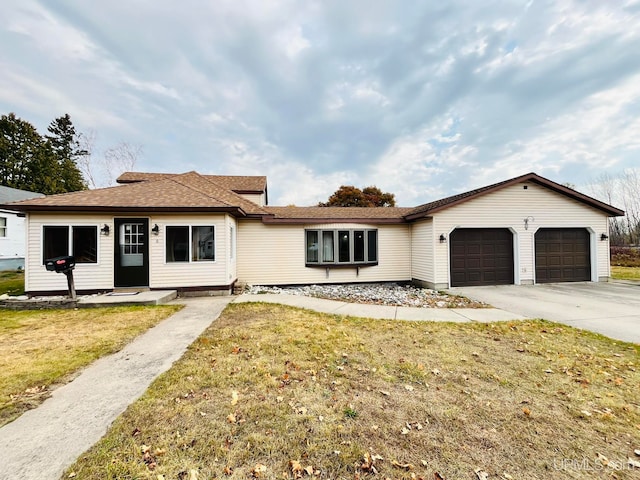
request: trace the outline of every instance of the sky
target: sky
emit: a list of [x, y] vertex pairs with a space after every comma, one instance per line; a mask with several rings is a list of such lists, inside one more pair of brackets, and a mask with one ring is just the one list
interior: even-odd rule
[[0, 114], [14, 113], [44, 133], [50, 121], [68, 112], [78, 132], [94, 135], [93, 158], [122, 142], [141, 149], [134, 168], [139, 171], [267, 176], [270, 205], [313, 205], [328, 198], [340, 185], [375, 186], [395, 194], [398, 206], [413, 206], [531, 172], [583, 190], [598, 177], [640, 166], [640, 0], [473, 1], [299, 0], [112, 0], [94, 3], [81, 0], [4, 0], [0, 20]]

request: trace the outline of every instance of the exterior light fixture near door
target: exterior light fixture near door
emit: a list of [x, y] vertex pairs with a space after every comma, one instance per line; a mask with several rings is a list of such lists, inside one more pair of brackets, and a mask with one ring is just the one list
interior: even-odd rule
[[110, 232], [110, 228], [109, 225], [105, 224], [104, 225], [100, 230], [101, 235], [108, 236]]
[[443, 234], [441, 234], [439, 238], [439, 242], [442, 243], [446, 243], [446, 236]]
[[525, 230], [528, 230], [529, 226], [529, 222], [531, 221], [531, 222], [535, 221], [535, 218], [533, 216], [529, 216], [524, 219], [524, 226]]
[[151, 230], [154, 235], [159, 235], [160, 228], [159, 227], [157, 224], [154, 224], [153, 228]]
[[601, 242], [602, 241], [606, 241], [609, 238], [607, 234], [606, 233], [602, 233], [600, 237]]

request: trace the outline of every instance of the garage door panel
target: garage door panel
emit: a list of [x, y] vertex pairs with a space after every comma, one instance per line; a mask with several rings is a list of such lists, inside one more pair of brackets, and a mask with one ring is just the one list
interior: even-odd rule
[[452, 286], [469, 286], [480, 285], [513, 284], [514, 276], [513, 249], [513, 234], [507, 229], [455, 229], [450, 236], [450, 254], [451, 282]]
[[583, 228], [568, 228], [566, 229], [541, 229], [536, 232], [535, 239], [536, 283], [583, 281], [591, 281], [590, 238], [589, 232]]

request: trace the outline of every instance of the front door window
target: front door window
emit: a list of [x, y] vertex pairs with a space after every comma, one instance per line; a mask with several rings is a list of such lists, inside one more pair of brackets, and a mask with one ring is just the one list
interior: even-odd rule
[[120, 234], [120, 266], [126, 267], [129, 266], [142, 266], [144, 261], [144, 224], [140, 223], [125, 223], [120, 226], [119, 236]]

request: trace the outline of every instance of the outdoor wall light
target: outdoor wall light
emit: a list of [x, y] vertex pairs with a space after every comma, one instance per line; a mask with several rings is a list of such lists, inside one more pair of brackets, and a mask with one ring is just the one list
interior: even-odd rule
[[439, 238], [440, 243], [446, 243], [446, 236], [443, 234], [441, 234]]
[[154, 235], [159, 235], [160, 228], [159, 227], [157, 224], [154, 224], [154, 227], [150, 230], [152, 231]]
[[104, 225], [100, 230], [100, 233], [105, 236], [108, 236], [110, 232], [110, 228], [109, 225], [105, 224]]
[[600, 237], [601, 242], [602, 241], [606, 241], [609, 238], [607, 234], [606, 233], [602, 233]]
[[529, 222], [531, 221], [531, 222], [535, 221], [535, 218], [533, 216], [529, 216], [524, 219], [524, 226], [525, 230], [528, 230], [529, 226]]

